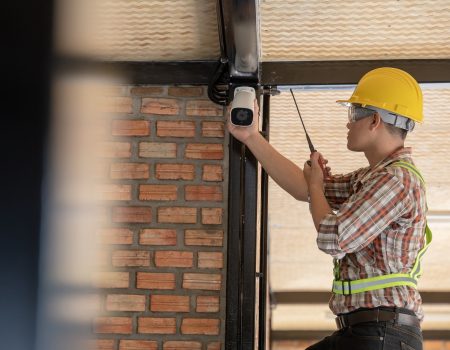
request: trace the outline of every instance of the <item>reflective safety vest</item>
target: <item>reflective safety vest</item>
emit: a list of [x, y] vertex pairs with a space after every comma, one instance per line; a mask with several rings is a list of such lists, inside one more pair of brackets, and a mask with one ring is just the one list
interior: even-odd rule
[[[432, 233], [427, 224], [426, 223], [425, 234], [425, 245], [419, 252], [413, 267], [409, 273], [397, 273], [350, 281], [348, 280], [340, 280], [339, 271], [339, 261], [334, 258], [334, 278], [332, 291], [336, 294], [350, 295], [375, 290], [398, 286], [409, 286], [417, 289], [418, 278], [421, 276], [422, 272], [421, 260], [432, 240]], [[419, 178], [424, 186], [425, 182], [422, 176], [416, 167], [410, 163], [402, 161], [398, 161], [391, 164], [394, 166], [401, 167], [410, 171]]]

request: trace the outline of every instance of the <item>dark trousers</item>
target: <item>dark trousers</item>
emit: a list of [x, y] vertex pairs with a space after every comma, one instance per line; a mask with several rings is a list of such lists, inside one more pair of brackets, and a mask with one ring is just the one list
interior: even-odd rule
[[321, 341], [308, 347], [306, 350], [396, 350], [422, 350], [422, 344], [423, 340], [420, 328], [409, 326], [395, 324], [394, 321], [387, 321], [385, 322], [372, 322], [360, 323], [356, 325], [344, 328], [325, 338]]

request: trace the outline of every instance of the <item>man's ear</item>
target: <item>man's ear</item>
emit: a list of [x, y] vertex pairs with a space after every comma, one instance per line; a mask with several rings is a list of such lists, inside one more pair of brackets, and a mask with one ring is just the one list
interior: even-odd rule
[[370, 130], [374, 130], [378, 128], [381, 124], [382, 120], [379, 114], [380, 113], [375, 113], [372, 117], [370, 125]]

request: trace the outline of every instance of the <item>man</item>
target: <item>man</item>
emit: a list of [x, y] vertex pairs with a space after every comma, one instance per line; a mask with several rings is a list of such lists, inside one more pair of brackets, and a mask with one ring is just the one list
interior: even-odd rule
[[248, 146], [270, 176], [284, 189], [298, 200], [309, 201], [313, 221], [318, 232], [317, 241], [318, 248], [334, 258], [334, 268], [333, 294], [330, 301], [330, 308], [336, 316], [338, 331], [308, 348], [309, 350], [334, 349], [422, 349], [422, 338], [420, 322], [423, 318], [420, 295], [417, 290], [417, 278], [421, 275], [420, 259], [431, 240], [431, 234], [426, 223], [426, 205], [424, 183], [411, 158], [411, 149], [403, 147], [406, 134], [414, 128], [414, 124], [423, 120], [421, 89], [412, 76], [402, 70], [384, 67], [373, 70], [362, 77], [349, 100], [336, 101], [347, 105], [349, 109], [347, 144], [349, 150], [364, 153], [370, 165], [346, 175], [330, 175], [328, 167], [322, 170], [319, 161], [326, 165], [327, 161], [317, 151], [311, 155], [311, 166], [305, 163], [303, 170], [280, 154], [259, 134], [257, 122], [249, 127], [238, 127], [228, 123], [229, 132]]

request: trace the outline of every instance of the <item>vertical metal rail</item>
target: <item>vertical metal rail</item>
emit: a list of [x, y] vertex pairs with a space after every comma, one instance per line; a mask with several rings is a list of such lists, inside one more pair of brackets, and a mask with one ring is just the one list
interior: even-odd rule
[[[229, 169], [229, 202], [227, 270], [227, 282], [225, 342], [225, 348], [232, 350], [253, 350], [255, 345], [255, 309], [256, 277], [257, 199], [258, 190], [257, 185], [258, 165], [256, 159], [246, 147], [234, 138], [230, 136]], [[228, 62], [229, 82], [230, 80], [229, 93], [233, 94], [235, 87], [245, 85], [257, 88], [260, 72], [259, 73], [258, 9], [257, 0], [218, 0], [217, 5], [220, 35], [222, 43], [221, 48], [226, 54]]]
[[258, 190], [257, 186], [258, 166], [257, 160], [249, 150], [232, 136], [230, 139], [229, 204], [227, 272], [226, 325], [225, 333], [226, 349], [234, 349], [253, 350], [255, 343], [255, 323], [256, 271], [257, 209], [257, 196]]
[[[267, 334], [271, 334], [266, 329], [267, 316], [266, 312], [269, 277], [268, 274], [268, 232], [267, 228], [268, 224], [268, 175], [264, 169], [262, 169], [261, 180], [261, 216], [260, 239], [260, 272], [259, 309], [259, 340], [258, 349], [264, 350], [266, 347]], [[264, 94], [263, 100], [262, 127], [262, 132], [267, 141], [269, 141], [270, 123], [270, 94]]]
[[257, 221], [258, 163], [253, 154], [246, 147], [245, 151], [244, 164], [244, 219], [242, 243], [242, 292], [241, 296], [242, 300], [242, 350], [253, 350], [255, 341], [255, 315], [256, 285], [256, 263]]
[[229, 194], [227, 252], [226, 313], [225, 342], [226, 349], [232, 350], [241, 349], [241, 302], [240, 298], [241, 294], [241, 235], [243, 223], [243, 215], [242, 211], [243, 193], [242, 185], [243, 173], [243, 168], [241, 165], [243, 144], [233, 137], [230, 137], [229, 168]]

